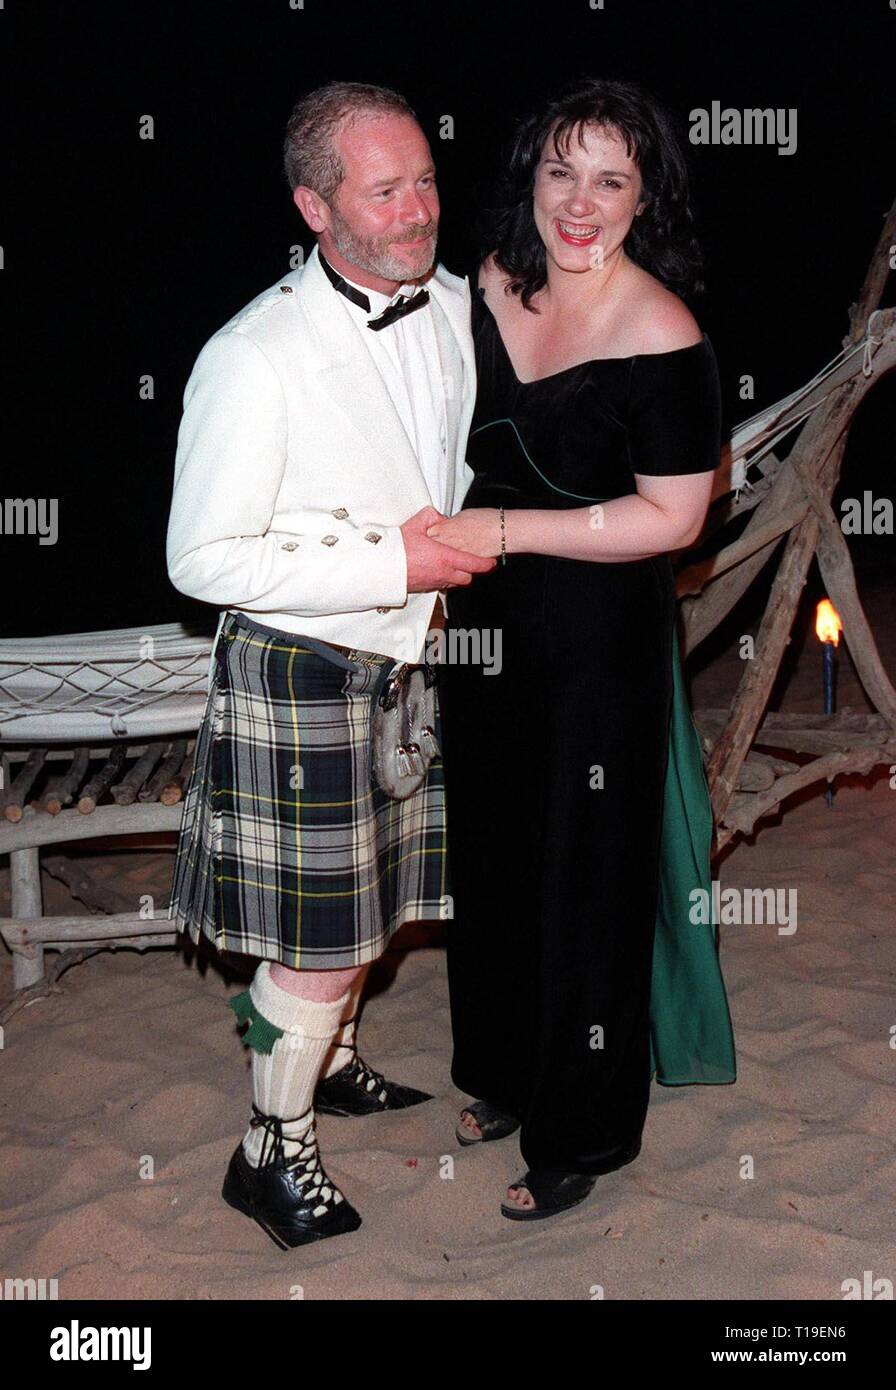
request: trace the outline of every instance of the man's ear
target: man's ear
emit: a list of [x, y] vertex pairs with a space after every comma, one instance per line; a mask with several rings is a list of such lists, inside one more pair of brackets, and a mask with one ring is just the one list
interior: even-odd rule
[[328, 204], [316, 193], [311, 189], [305, 186], [297, 186], [293, 192], [293, 200], [300, 213], [310, 229], [318, 234], [328, 229], [330, 224], [330, 210]]

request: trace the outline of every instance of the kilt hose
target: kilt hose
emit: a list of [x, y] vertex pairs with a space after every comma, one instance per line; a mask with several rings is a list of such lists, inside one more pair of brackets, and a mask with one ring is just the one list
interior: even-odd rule
[[405, 921], [443, 919], [451, 915], [445, 833], [444, 785], [441, 759], [435, 759], [422, 786], [403, 802], [389, 797], [370, 778], [371, 704], [396, 662], [376, 653], [353, 652], [350, 659], [318, 642], [262, 626], [242, 613], [227, 613], [215, 646], [208, 699], [197, 739], [193, 772], [185, 799], [169, 918], [196, 943], [202, 933], [219, 948], [274, 960], [293, 968], [345, 968], [373, 961], [382, 953], [394, 931]]

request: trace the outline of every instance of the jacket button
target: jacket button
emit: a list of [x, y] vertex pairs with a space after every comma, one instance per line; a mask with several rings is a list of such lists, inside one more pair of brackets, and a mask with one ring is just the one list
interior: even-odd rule
[[291, 294], [294, 292], [290, 286], [280, 286], [280, 292], [283, 294]]
[[383, 614], [387, 613], [392, 610], [388, 607], [377, 607], [376, 612]]
[[375, 544], [379, 542], [382, 538], [381, 534], [371, 531], [366, 533], [364, 538], [369, 542]]
[[336, 544], [338, 540], [338, 537], [332, 535], [328, 535], [321, 538], [321, 543], [328, 546], [332, 546]]
[[281, 549], [284, 551], [291, 552], [298, 548], [297, 542], [288, 542], [281, 545]]
[[344, 507], [340, 507], [333, 510], [331, 513], [333, 517], [340, 520], [347, 519], [349, 515], [348, 511]]

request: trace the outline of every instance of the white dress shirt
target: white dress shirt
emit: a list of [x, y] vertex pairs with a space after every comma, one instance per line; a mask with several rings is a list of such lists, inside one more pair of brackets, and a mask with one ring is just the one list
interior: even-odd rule
[[444, 381], [430, 303], [377, 331], [365, 326], [389, 305], [416, 291], [417, 285], [406, 281], [391, 297], [344, 277], [349, 284], [368, 297], [371, 307], [369, 313], [334, 289], [333, 297], [353, 321], [383, 380], [398, 412], [410, 444], [419, 462], [430, 492], [432, 505], [443, 514], [446, 510], [449, 482], [449, 470], [446, 452], [447, 434]]

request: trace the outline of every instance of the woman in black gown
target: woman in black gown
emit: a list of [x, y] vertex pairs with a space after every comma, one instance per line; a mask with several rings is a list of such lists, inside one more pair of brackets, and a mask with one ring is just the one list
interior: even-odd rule
[[[691, 288], [695, 259], [683, 162], [663, 112], [636, 87], [594, 81], [561, 98], [524, 124], [516, 141], [490, 253], [472, 288], [479, 387], [467, 458], [475, 473], [462, 511], [428, 532], [455, 546], [505, 561], [450, 597], [445, 662], [439, 668], [455, 916], [448, 949], [456, 1085], [478, 1099], [463, 1112], [457, 1136], [465, 1143], [489, 1141], [521, 1128], [520, 1149], [530, 1171], [507, 1192], [501, 1211], [513, 1220], [546, 1217], [582, 1201], [599, 1175], [632, 1161], [639, 1152], [651, 1077], [649, 1003], [671, 691], [675, 597], [669, 553], [694, 541], [702, 525], [720, 448], [719, 385], [713, 349], [674, 290]], [[463, 664], [464, 632], [493, 632], [500, 662]]]

